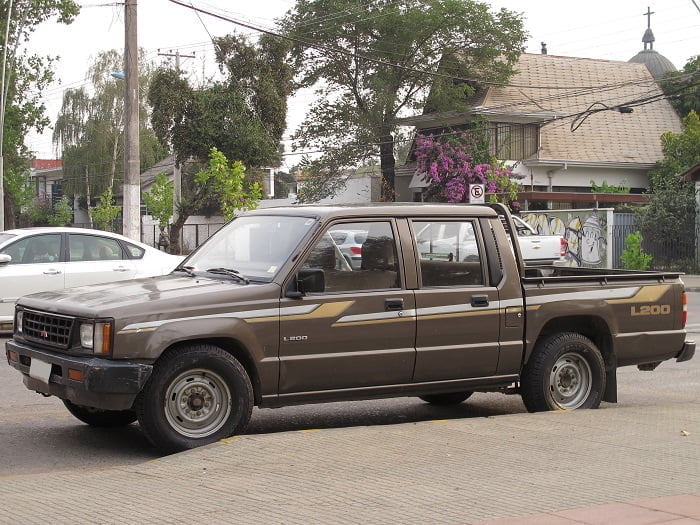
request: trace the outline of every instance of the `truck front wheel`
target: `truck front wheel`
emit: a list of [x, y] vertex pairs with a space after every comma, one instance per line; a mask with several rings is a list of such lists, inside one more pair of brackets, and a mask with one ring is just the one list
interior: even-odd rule
[[180, 348], [163, 355], [154, 367], [153, 373], [141, 394], [137, 406], [139, 424], [147, 437], [157, 448], [166, 453], [176, 452], [215, 442], [245, 428], [250, 418], [253, 404], [253, 392], [250, 380], [243, 366], [231, 355], [219, 347], [201, 344]]
[[520, 392], [526, 407], [530, 412], [553, 410], [570, 410], [582, 408], [598, 408], [603, 397], [605, 385], [605, 368], [602, 356], [595, 344], [589, 338], [577, 333], [560, 333], [549, 336], [538, 342], [530, 359], [523, 369]]

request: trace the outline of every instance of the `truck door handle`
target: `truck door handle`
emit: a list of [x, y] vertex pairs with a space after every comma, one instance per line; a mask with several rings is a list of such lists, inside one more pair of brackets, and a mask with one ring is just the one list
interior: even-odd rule
[[47, 269], [46, 271], [42, 272], [47, 275], [56, 275], [61, 273], [61, 271], [56, 269], [50, 268], [52, 269]]
[[402, 298], [397, 299], [385, 299], [384, 303], [385, 307], [385, 311], [399, 311], [404, 309], [404, 302]]
[[118, 266], [113, 268], [113, 271], [120, 272], [125, 272], [130, 270], [130, 268], [123, 266]]
[[485, 307], [489, 305], [489, 300], [487, 295], [475, 295], [471, 296], [471, 306], [476, 307]]

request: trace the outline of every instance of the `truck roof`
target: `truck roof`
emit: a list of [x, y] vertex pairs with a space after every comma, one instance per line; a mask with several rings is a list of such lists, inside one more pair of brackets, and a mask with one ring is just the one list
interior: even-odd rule
[[307, 205], [274, 207], [252, 210], [243, 215], [282, 215], [327, 218], [331, 217], [380, 216], [402, 217], [411, 216], [452, 216], [459, 217], [463, 216], [496, 217], [497, 212], [488, 206], [467, 204], [415, 203], [372, 203], [368, 204], [340, 205]]

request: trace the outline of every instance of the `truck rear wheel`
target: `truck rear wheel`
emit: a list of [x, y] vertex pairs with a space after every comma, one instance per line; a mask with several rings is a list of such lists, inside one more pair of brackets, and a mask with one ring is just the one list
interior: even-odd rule
[[554, 410], [570, 410], [582, 408], [597, 408], [600, 404], [605, 390], [605, 368], [602, 356], [595, 344], [589, 338], [577, 333], [562, 333], [549, 336], [538, 342], [529, 361], [524, 367], [520, 391], [526, 408], [531, 412]]
[[129, 425], [137, 420], [136, 412], [132, 410], [104, 410], [75, 404], [67, 400], [63, 400], [64, 405], [72, 415], [81, 421], [89, 425], [97, 427], [116, 427]]
[[244, 429], [250, 419], [253, 403], [253, 391], [249, 377], [240, 362], [221, 348], [211, 345], [202, 344], [188, 346], [163, 355], [155, 366], [153, 372], [140, 396], [137, 406], [138, 419], [141, 427], [147, 437], [157, 448], [166, 453], [172, 453], [212, 443]]
[[471, 396], [473, 392], [456, 392], [454, 393], [432, 394], [421, 396], [418, 398], [430, 404], [439, 405], [453, 405], [460, 404]]

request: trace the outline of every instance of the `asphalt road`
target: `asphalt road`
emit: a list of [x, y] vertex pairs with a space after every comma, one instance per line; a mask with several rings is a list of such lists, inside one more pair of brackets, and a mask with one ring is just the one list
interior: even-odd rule
[[[0, 346], [3, 350], [3, 362], [0, 366], [0, 398], [6, 403], [0, 410], [0, 441], [4, 447], [0, 458], [0, 477], [68, 470], [89, 470], [140, 463], [159, 456], [141, 434], [137, 424], [117, 429], [99, 429], [90, 427], [73, 418], [57, 398], [45, 398], [24, 388], [19, 374], [4, 362], [4, 338], [0, 338]], [[468, 401], [456, 407], [435, 407], [412, 398], [297, 406], [278, 409], [255, 409], [247, 433], [266, 433], [321, 428], [392, 424], [440, 419], [483, 417], [526, 412], [519, 396], [477, 393]], [[696, 401], [700, 386], [700, 357], [685, 363], [665, 362], [653, 372], [642, 372], [633, 367], [621, 368], [618, 373], [618, 405], [637, 406]], [[696, 339], [700, 340], [700, 293], [689, 293], [689, 332], [697, 334]]]

